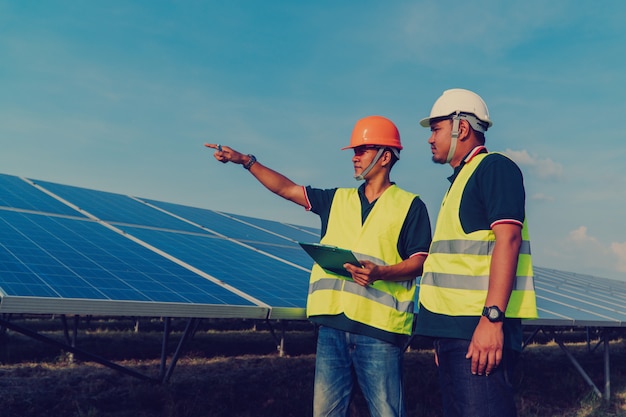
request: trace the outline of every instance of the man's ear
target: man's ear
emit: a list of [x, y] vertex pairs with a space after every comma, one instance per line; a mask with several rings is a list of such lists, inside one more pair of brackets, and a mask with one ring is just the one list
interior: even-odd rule
[[459, 122], [459, 129], [458, 140], [461, 141], [466, 140], [470, 137], [471, 133], [471, 129], [470, 125], [468, 121], [462, 118]]
[[391, 162], [392, 158], [392, 151], [388, 149], [385, 149], [385, 150], [381, 156], [380, 161], [381, 159], [381, 165], [384, 166], [388, 165]]

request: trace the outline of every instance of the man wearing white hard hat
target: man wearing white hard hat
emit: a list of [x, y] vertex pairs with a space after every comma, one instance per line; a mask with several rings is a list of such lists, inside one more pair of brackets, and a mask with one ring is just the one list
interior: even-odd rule
[[422, 119], [420, 125], [431, 128], [430, 144], [433, 162], [440, 164], [450, 164], [454, 173], [448, 178], [451, 184], [443, 200], [438, 217], [428, 258], [425, 262], [419, 293], [419, 310], [415, 333], [433, 338], [445, 417], [507, 417], [516, 415], [511, 376], [515, 361], [523, 345], [521, 318], [533, 318], [537, 316], [529, 238], [525, 214], [525, 194], [522, 173], [514, 162], [502, 154], [488, 152], [485, 146], [485, 133], [492, 125], [487, 106], [480, 96], [470, 90], [452, 89], [444, 92], [434, 103], [429, 117]]

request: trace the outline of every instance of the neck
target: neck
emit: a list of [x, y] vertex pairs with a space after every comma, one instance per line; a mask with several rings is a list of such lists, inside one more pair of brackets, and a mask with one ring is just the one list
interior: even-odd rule
[[474, 149], [482, 145], [476, 141], [466, 141], [457, 147], [455, 155], [449, 163], [452, 168], [458, 167], [466, 156]]
[[392, 185], [392, 184], [388, 177], [383, 178], [371, 180], [366, 181], [364, 192], [366, 197], [370, 203], [380, 197], [384, 191]]

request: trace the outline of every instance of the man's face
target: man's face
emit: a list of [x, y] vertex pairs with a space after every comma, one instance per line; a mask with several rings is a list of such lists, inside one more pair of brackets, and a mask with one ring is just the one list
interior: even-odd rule
[[428, 140], [431, 147], [432, 157], [433, 162], [441, 164], [446, 164], [451, 142], [452, 126], [452, 120], [440, 120], [431, 123], [431, 135]]
[[366, 145], [353, 148], [354, 152], [354, 155], [352, 159], [354, 170], [355, 176], [360, 175], [370, 164], [376, 155], [379, 148], [376, 146], [364, 146]]

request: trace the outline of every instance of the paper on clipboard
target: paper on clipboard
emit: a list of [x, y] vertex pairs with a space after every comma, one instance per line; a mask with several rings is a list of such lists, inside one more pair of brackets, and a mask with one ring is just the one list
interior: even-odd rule
[[352, 251], [345, 249], [327, 245], [312, 243], [298, 242], [303, 249], [307, 252], [312, 259], [324, 269], [330, 272], [351, 278], [351, 274], [342, 266], [346, 263], [350, 263], [356, 266], [362, 266]]

